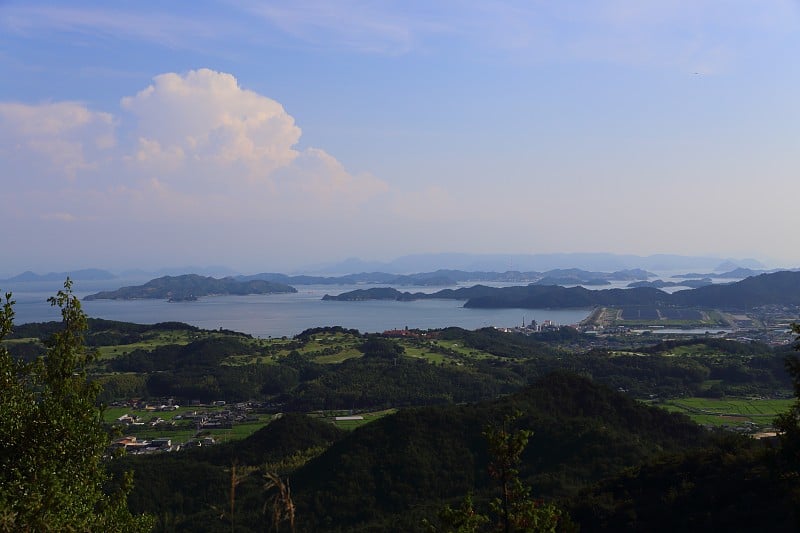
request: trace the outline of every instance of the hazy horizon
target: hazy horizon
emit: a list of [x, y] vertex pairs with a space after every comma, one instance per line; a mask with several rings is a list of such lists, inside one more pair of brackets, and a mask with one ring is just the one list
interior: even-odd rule
[[0, 2], [0, 160], [3, 194], [0, 271], [10, 276], [30, 269], [39, 273], [94, 267], [115, 270], [221, 264], [239, 272], [290, 271], [352, 258], [386, 262], [405, 255], [444, 252], [509, 255], [592, 252], [639, 255], [667, 254], [757, 260], [772, 268], [800, 266], [800, 251], [789, 239], [800, 191], [797, 88], [800, 68], [793, 51], [800, 48], [800, 4], [787, 0], [642, 3], [634, 0], [590, 1], [578, 4], [521, 2], [317, 2], [203, 1], [190, 4], [26, 1]]
[[779, 265], [762, 262], [755, 258], [724, 258], [709, 256], [685, 256], [666, 254], [643, 256], [599, 253], [549, 254], [492, 254], [437, 253], [433, 254], [414, 254], [396, 257], [385, 261], [369, 260], [353, 257], [342, 260], [300, 265], [283, 269], [258, 268], [247, 270], [224, 264], [142, 265], [132, 265], [121, 268], [108, 267], [101, 265], [87, 265], [64, 269], [47, 266], [40, 268], [28, 268], [23, 271], [5, 272], [0, 269], [0, 280], [7, 279], [29, 272], [39, 275], [72, 273], [95, 270], [108, 272], [120, 279], [138, 279], [148, 276], [195, 274], [217, 277], [232, 275], [249, 275], [263, 273], [280, 273], [290, 275], [313, 275], [336, 276], [377, 271], [398, 274], [411, 274], [444, 270], [504, 272], [510, 271], [533, 272], [544, 272], [561, 269], [579, 269], [587, 271], [608, 272], [635, 269], [647, 270], [659, 275], [683, 273], [721, 273], [740, 268], [763, 270], [798, 269], [797, 265]]

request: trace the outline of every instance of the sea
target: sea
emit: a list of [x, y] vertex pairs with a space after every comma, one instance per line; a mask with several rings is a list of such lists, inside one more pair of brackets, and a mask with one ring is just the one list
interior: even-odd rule
[[[331, 326], [340, 326], [365, 333], [407, 328], [432, 329], [453, 326], [471, 330], [486, 327], [511, 327], [548, 320], [557, 325], [577, 324], [589, 315], [591, 309], [475, 309], [463, 307], [465, 301], [449, 300], [423, 300], [407, 302], [387, 301], [358, 301], [354, 302], [322, 301], [324, 294], [339, 294], [356, 289], [383, 285], [297, 285], [298, 292], [293, 294], [205, 296], [191, 302], [168, 302], [164, 300], [102, 300], [82, 301], [82, 308], [89, 317], [145, 324], [173, 321], [182, 322], [205, 329], [226, 329], [245, 333], [261, 338], [294, 336], [309, 328]], [[3, 293], [11, 291], [14, 299], [15, 324], [60, 320], [59, 310], [49, 305], [46, 300], [61, 288], [60, 282], [19, 282], [0, 286]], [[126, 285], [140, 285], [148, 280], [114, 280], [104, 281], [73, 281], [73, 291], [78, 298], [104, 290], [114, 290]], [[398, 290], [413, 292], [435, 292], [441, 288], [404, 286]], [[485, 283], [494, 286], [506, 286], [515, 284]]]

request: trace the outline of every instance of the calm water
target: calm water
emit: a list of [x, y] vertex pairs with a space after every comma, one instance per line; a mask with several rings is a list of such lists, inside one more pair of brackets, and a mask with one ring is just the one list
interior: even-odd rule
[[[82, 302], [83, 308], [90, 317], [146, 324], [168, 321], [179, 321], [207, 329], [223, 328], [247, 333], [261, 337], [292, 336], [312, 327], [337, 325], [365, 332], [376, 332], [407, 327], [425, 329], [452, 326], [473, 329], [489, 326], [515, 326], [525, 322], [550, 320], [559, 325], [576, 324], [588, 315], [590, 310], [468, 309], [463, 307], [463, 301], [431, 300], [408, 302], [380, 301], [346, 302], [321, 301], [325, 293], [336, 294], [367, 286], [354, 286], [298, 286], [295, 294], [203, 297], [194, 302], [169, 303], [162, 300], [141, 300], [123, 301], [103, 300]], [[58, 283], [21, 283], [10, 287], [2, 287], [3, 291], [11, 290], [17, 303], [15, 307], [15, 323], [39, 322], [60, 319], [59, 313], [45, 302], [61, 287]], [[116, 280], [109, 282], [75, 282], [75, 294], [80, 297], [102, 290], [116, 289], [123, 285], [140, 284], [141, 281], [127, 282]], [[433, 292], [437, 290], [425, 287], [401, 287], [400, 290], [414, 292]]]

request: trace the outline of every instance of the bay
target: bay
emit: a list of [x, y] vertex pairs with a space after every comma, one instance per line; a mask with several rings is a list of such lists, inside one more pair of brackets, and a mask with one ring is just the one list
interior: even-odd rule
[[[227, 329], [250, 334], [261, 338], [291, 336], [313, 327], [336, 326], [357, 329], [362, 332], [380, 332], [393, 329], [414, 328], [427, 329], [453, 326], [470, 329], [493, 326], [512, 327], [535, 320], [540, 323], [548, 319], [559, 325], [576, 324], [590, 314], [588, 309], [551, 310], [547, 309], [472, 309], [463, 307], [463, 301], [447, 300], [424, 300], [408, 302], [384, 301], [366, 301], [352, 302], [322, 301], [323, 294], [339, 294], [350, 290], [373, 286], [355, 285], [320, 286], [297, 286], [298, 293], [288, 294], [235, 296], [229, 295], [203, 297], [193, 302], [168, 302], [164, 300], [95, 300], [82, 302], [83, 310], [91, 317], [145, 324], [172, 321], [184, 322], [205, 329]], [[16, 284], [3, 290], [12, 290], [15, 301], [15, 324], [60, 320], [59, 312], [47, 304], [45, 300], [61, 287], [58, 283], [37, 282]], [[111, 290], [130, 283], [114, 280], [98, 282], [75, 282], [75, 294], [80, 298], [101, 290]], [[401, 290], [413, 292], [433, 292], [439, 288], [421, 287], [397, 287]]]

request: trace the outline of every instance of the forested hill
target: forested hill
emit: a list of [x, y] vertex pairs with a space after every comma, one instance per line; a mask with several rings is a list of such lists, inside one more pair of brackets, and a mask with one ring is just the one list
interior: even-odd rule
[[293, 287], [280, 283], [261, 280], [239, 281], [229, 277], [219, 279], [192, 274], [178, 276], [166, 276], [151, 280], [143, 285], [123, 287], [114, 291], [104, 291], [86, 296], [83, 300], [112, 299], [159, 299], [188, 300], [208, 295], [217, 295], [232, 294], [237, 295], [256, 294], [293, 293], [298, 291]]
[[538, 497], [562, 496], [666, 451], [677, 451], [702, 444], [708, 437], [705, 431], [682, 416], [647, 407], [627, 397], [574, 375], [557, 373], [540, 380], [520, 393], [493, 401], [470, 405], [407, 409], [358, 429], [295, 473], [292, 479], [299, 515], [309, 530], [325, 530], [328, 521], [345, 530], [368, 526], [365, 530], [379, 530], [383, 527], [416, 530], [421, 517], [413, 512], [433, 501], [462, 496], [471, 492], [479, 499], [493, 486], [487, 474], [488, 452], [483, 432], [488, 425], [502, 423], [504, 416], [517, 410], [524, 414], [516, 426], [535, 431], [524, 456], [521, 474], [536, 487]]
[[722, 285], [710, 285], [691, 290], [678, 291], [672, 294], [672, 299], [676, 304], [697, 306], [747, 308], [769, 304], [800, 305], [800, 272], [794, 271], [783, 271], [774, 273], [752, 276], [735, 283]]
[[590, 290], [580, 286], [567, 288], [556, 285], [545, 286], [535, 285], [496, 288], [478, 285], [469, 288], [447, 289], [430, 294], [402, 292], [388, 288], [376, 288], [346, 292], [337, 296], [326, 295], [324, 299], [347, 301], [378, 299], [388, 299], [404, 301], [420, 299], [450, 299], [467, 300], [464, 307], [481, 308], [573, 308], [601, 306], [652, 305], [699, 306], [703, 307], [743, 309], [766, 304], [791, 305], [800, 305], [800, 272], [783, 271], [751, 277], [735, 283], [706, 286], [694, 289], [679, 291], [672, 294], [650, 287], [618, 289]]
[[513, 426], [534, 431], [522, 458], [521, 477], [535, 488], [535, 497], [548, 500], [579, 495], [580, 490], [666, 452], [679, 452], [708, 444], [711, 434], [682, 416], [644, 405], [628, 397], [574, 375], [555, 372], [516, 394], [480, 403], [403, 409], [344, 435], [326, 423], [289, 413], [246, 439], [220, 446], [172, 454], [132, 457], [112, 466], [119, 471], [134, 468], [137, 482], [129, 499], [133, 512], [151, 512], [163, 519], [168, 509], [171, 524], [159, 530], [208, 531], [230, 531], [227, 521], [220, 518], [221, 509], [227, 509], [232, 464], [244, 473], [236, 490], [237, 531], [264, 531], [265, 523], [264, 504], [270, 501], [264, 491], [263, 468], [291, 471], [291, 495], [297, 507], [297, 531], [422, 531], [422, 518], [434, 518], [445, 503], [457, 501], [470, 492], [482, 508], [497, 494], [496, 482], [488, 476], [489, 450], [483, 433], [488, 426], [502, 424], [505, 416], [517, 412], [523, 413]]

